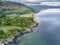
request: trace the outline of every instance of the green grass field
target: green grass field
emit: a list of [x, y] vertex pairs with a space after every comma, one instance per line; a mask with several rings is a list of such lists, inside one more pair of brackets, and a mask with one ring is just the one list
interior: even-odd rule
[[32, 14], [23, 14], [25, 15], [20, 15], [20, 17], [32, 17], [34, 15]]
[[0, 26], [0, 30], [1, 28], [4, 32], [8, 32], [9, 30], [16, 29], [22, 29], [18, 26]]
[[[24, 17], [28, 17], [28, 18], [33, 16], [33, 14], [25, 14], [21, 15], [17, 15], [17, 16]], [[6, 16], [13, 17], [14, 17], [14, 15], [8, 15]], [[16, 15], [15, 14], [15, 16], [16, 16]]]
[[[33, 19], [33, 14], [25, 14], [23, 15], [17, 15], [13, 16], [15, 15], [10, 15], [5, 18], [7, 19], [3, 18], [2, 19], [0, 29], [0, 40], [4, 40], [8, 38], [12, 35], [16, 33], [18, 31], [26, 31], [27, 28], [34, 25], [35, 23], [35, 21]], [[16, 17], [15, 18], [15, 16], [16, 16]], [[3, 22], [4, 22], [4, 23], [3, 24]]]
[[[21, 27], [17, 26], [0, 26], [0, 30], [1, 28], [4, 32], [8, 32], [9, 30], [16, 29], [21, 29]], [[28, 18], [33, 16], [31, 15], [33, 14], [23, 14], [25, 15], [20, 15], [20, 17], [28, 17]], [[15, 16], [11, 16], [11, 18], [13, 17]]]

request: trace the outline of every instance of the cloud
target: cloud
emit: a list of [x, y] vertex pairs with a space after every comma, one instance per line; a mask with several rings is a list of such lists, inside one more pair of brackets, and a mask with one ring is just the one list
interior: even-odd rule
[[47, 2], [51, 1], [52, 2], [59, 2], [60, 0], [6, 0], [9, 1], [20, 2], [43, 2], [43, 1]]
[[5, 1], [10, 1], [19, 2], [23, 2], [23, 0], [7, 0]]
[[46, 1], [44, 0], [8, 0], [6, 1], [11, 1], [20, 2], [18, 1], [27, 2], [35, 2]]
[[30, 2], [36, 2], [38, 0], [25, 0], [23, 1]]
[[43, 5], [54, 6], [60, 6], [60, 2], [43, 2], [39, 5]]

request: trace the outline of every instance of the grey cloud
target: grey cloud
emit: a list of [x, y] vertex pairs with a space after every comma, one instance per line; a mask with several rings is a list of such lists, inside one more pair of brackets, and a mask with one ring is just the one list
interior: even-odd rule
[[[35, 2], [47, 1], [52, 1], [57, 2], [58, 1], [59, 3], [60, 0], [35, 0]], [[9, 1], [23, 1], [21, 2], [26, 1], [28, 0], [26, 0], [6, 0]]]

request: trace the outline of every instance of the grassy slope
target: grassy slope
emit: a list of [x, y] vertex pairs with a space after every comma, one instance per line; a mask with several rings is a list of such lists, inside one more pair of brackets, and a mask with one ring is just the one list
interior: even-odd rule
[[[21, 31], [25, 31], [28, 27], [25, 27], [23, 30], [23, 27], [17, 26], [0, 26], [0, 30], [1, 29], [7, 34], [4, 34], [0, 36], [0, 40], [5, 40], [11, 36], [14, 35], [10, 30], [14, 30], [12, 31], [17, 32], [16, 29], [17, 29]], [[32, 14], [26, 14], [24, 15], [19, 16], [22, 17], [26, 17], [27, 18], [32, 17]], [[34, 21], [33, 21], [31, 25], [29, 26], [32, 26], [36, 24]], [[1, 37], [2, 37], [2, 38], [1, 39]]]
[[33, 14], [26, 14], [19, 16], [22, 17], [29, 17], [27, 18], [32, 17]]
[[[7, 10], [7, 11], [5, 11], [5, 13], [9, 13], [5, 15], [11, 14], [13, 11], [14, 13], [21, 12], [15, 15], [19, 15], [20, 17], [26, 17], [26, 18], [32, 17], [33, 16], [34, 10], [32, 8], [27, 7], [24, 5], [25, 7], [21, 9], [18, 9], [17, 8], [13, 10]], [[10, 30], [18, 29], [20, 30], [23, 31], [23, 30], [21, 30], [22, 28], [20, 26], [0, 26], [0, 29], [2, 29], [4, 32], [8, 33], [6, 35], [8, 35], [7, 37], [9, 37], [8, 32]], [[2, 36], [0, 36], [0, 38], [3, 37], [2, 39], [5, 39], [6, 37], [4, 34]], [[35, 24], [33, 20], [32, 25]], [[23, 14], [20, 14], [22, 12]], [[11, 19], [13, 16], [11, 16]], [[17, 3], [18, 4], [20, 5], [19, 3]], [[26, 12], [28, 12], [27, 14]], [[4, 6], [4, 4], [3, 5]], [[23, 12], [25, 12], [23, 13]], [[4, 35], [4, 37], [3, 36]], [[11, 2], [10, 2], [11, 3]], [[1, 4], [1, 3], [0, 4]], [[16, 3], [15, 3], [16, 4]], [[7, 4], [8, 5], [8, 4]], [[22, 5], [22, 4], [21, 5]], [[32, 10], [32, 11], [31, 10]], [[25, 14], [24, 13], [25, 13]], [[29, 24], [29, 23], [28, 23]], [[12, 35], [12, 34], [11, 34]]]
[[[4, 32], [8, 32], [8, 30], [17, 29], [21, 29], [21, 27], [17, 26], [0, 26], [0, 30], [1, 28]], [[26, 18], [32, 17], [32, 14], [23, 14], [25, 15], [20, 15], [20, 17], [28, 17]]]
[[8, 30], [16, 28], [20, 29], [20, 27], [18, 26], [0, 26], [0, 30], [1, 28], [4, 32], [8, 32]]

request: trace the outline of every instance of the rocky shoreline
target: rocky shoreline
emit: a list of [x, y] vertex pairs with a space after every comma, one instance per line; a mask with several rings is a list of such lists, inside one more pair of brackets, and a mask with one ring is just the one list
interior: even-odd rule
[[0, 45], [14, 45], [12, 44], [16, 43], [17, 38], [23, 36], [24, 34], [33, 32], [33, 30], [38, 24], [37, 22], [35, 25], [30, 27], [25, 30], [27, 31], [21, 31], [16, 33], [10, 37], [6, 40], [2, 41], [0, 41]]

